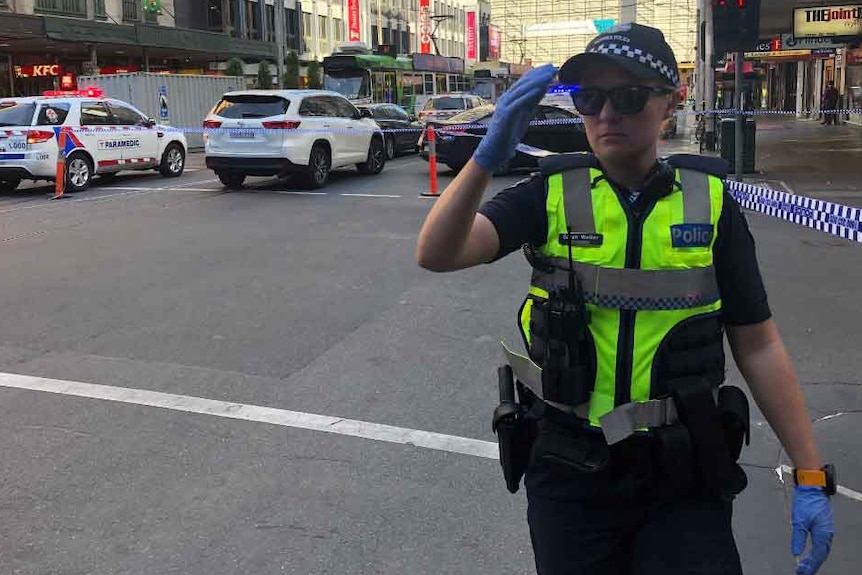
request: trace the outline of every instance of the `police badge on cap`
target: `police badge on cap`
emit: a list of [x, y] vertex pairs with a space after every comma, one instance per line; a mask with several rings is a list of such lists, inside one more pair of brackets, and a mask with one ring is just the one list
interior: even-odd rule
[[562, 83], [575, 85], [580, 83], [582, 74], [589, 64], [598, 61], [611, 61], [638, 78], [646, 80], [660, 79], [675, 89], [679, 84], [679, 71], [673, 51], [667, 43], [662, 32], [655, 28], [635, 23], [621, 23], [607, 29], [592, 40], [587, 46], [584, 53], [575, 55], [565, 62], [558, 73]]

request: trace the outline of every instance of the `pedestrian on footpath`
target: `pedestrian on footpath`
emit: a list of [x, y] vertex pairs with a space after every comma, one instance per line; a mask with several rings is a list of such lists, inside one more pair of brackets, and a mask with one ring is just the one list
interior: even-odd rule
[[823, 99], [825, 114], [825, 125], [838, 125], [839, 122], [837, 110], [840, 96], [838, 90], [834, 87], [834, 82], [830, 81], [827, 88], [824, 92]]
[[[741, 574], [742, 568], [731, 527], [732, 501], [746, 486], [746, 475], [736, 461], [749, 428], [747, 395], [725, 382], [724, 336], [759, 408], [796, 466], [791, 553], [797, 557], [797, 574], [814, 575], [828, 556], [834, 532], [830, 496], [835, 490], [833, 469], [821, 461], [797, 376], [772, 318], [748, 226], [737, 202], [723, 188], [727, 164], [717, 159], [682, 154], [659, 160], [656, 145], [662, 121], [675, 112], [679, 97], [679, 73], [673, 53], [659, 29], [624, 23], [605, 31], [558, 70], [549, 64], [529, 71], [500, 98], [488, 130], [472, 158], [436, 201], [419, 234], [415, 255], [420, 266], [440, 273], [494, 262], [520, 249], [533, 269], [516, 321], [524, 340], [526, 356], [507, 350], [508, 368], [517, 380], [521, 414], [513, 420], [526, 427], [505, 449], [522, 457], [501, 457], [510, 491], [517, 490], [522, 473], [528, 501], [527, 516], [538, 575], [673, 575], [686, 573]], [[561, 154], [541, 160], [537, 173], [480, 203], [495, 170], [512, 157], [534, 111], [557, 73], [562, 84], [576, 86], [571, 96], [584, 124], [593, 153]], [[802, 557], [808, 537], [811, 551]]]

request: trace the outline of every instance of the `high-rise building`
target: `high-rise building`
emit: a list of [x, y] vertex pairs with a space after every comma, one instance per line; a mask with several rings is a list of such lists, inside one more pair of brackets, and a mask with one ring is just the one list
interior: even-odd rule
[[491, 0], [493, 22], [502, 29], [502, 60], [522, 64], [529, 60], [534, 64], [550, 62], [559, 65], [572, 55], [583, 51], [586, 45], [597, 33], [618, 22], [633, 21], [662, 29], [683, 70], [692, 68], [695, 57], [697, 18], [697, 0]]

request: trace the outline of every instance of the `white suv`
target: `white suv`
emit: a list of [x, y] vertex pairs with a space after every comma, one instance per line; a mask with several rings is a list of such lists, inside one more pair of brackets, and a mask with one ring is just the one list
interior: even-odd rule
[[247, 176], [285, 176], [292, 173], [299, 173], [308, 187], [320, 188], [326, 185], [331, 170], [355, 165], [362, 174], [379, 174], [385, 165], [385, 149], [382, 131], [367, 112], [361, 112], [348, 100], [336, 92], [312, 90], [246, 90], [226, 93], [204, 121], [205, 159], [207, 168], [212, 169], [227, 188], [240, 188]]
[[24, 180], [55, 180], [60, 133], [65, 132], [66, 186], [67, 191], [82, 191], [90, 185], [94, 174], [107, 178], [119, 171], [157, 169], [164, 177], [179, 177], [183, 172], [187, 147], [186, 139], [182, 131], [158, 125], [131, 105], [121, 101], [103, 97], [100, 90], [91, 88], [83, 91], [65, 92], [51, 91], [42, 96], [24, 97], [9, 97], [0, 99], [0, 191], [12, 191]]

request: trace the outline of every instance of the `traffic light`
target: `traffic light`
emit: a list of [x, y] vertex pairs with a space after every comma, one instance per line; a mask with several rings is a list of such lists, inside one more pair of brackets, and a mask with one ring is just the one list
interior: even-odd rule
[[760, 0], [712, 0], [713, 24], [713, 37], [716, 52], [741, 51], [754, 48], [759, 38]]

